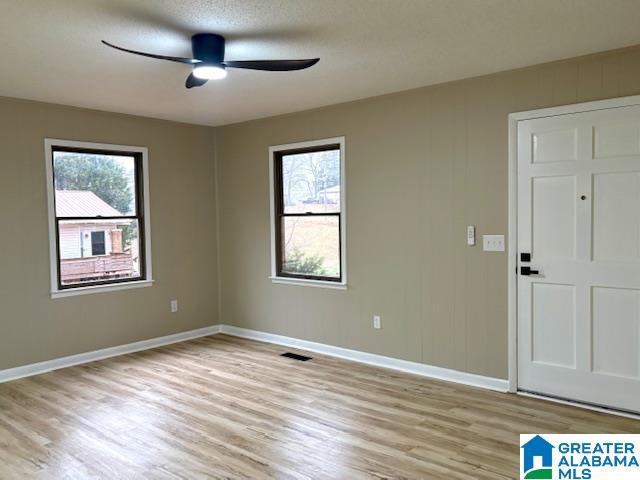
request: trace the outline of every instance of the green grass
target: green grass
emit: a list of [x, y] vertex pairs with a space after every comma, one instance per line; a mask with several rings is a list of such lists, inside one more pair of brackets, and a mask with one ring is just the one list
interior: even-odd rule
[[552, 479], [552, 469], [548, 468], [540, 468], [542, 469], [537, 469], [531, 471], [525, 475], [525, 479], [545, 479], [549, 480]]

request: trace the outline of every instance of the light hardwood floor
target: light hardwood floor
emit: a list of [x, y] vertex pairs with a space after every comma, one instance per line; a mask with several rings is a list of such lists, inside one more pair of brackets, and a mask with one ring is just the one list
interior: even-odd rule
[[314, 360], [304, 363], [278, 356], [288, 348], [218, 335], [62, 370], [0, 385], [0, 478], [104, 479], [293, 478], [334, 479], [386, 478], [431, 479], [497, 479], [518, 477], [518, 434], [540, 432], [611, 433], [640, 432], [640, 422], [539, 400], [456, 385], [313, 354]]

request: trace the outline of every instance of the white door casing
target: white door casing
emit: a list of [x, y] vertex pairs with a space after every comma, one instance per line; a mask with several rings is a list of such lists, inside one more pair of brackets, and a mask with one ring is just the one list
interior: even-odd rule
[[531, 253], [531, 262], [517, 262], [518, 268], [527, 267], [540, 271], [538, 275], [517, 275], [517, 365], [518, 389], [631, 411], [640, 412], [640, 106], [621, 106], [517, 121], [517, 253]]
[[81, 233], [81, 248], [82, 258], [92, 257], [92, 245], [91, 230], [82, 230]]

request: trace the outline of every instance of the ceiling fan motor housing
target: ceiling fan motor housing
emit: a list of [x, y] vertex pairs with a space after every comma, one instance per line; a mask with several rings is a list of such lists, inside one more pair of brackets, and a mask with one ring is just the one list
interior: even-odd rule
[[207, 33], [194, 34], [191, 39], [192, 45], [193, 57], [206, 65], [211, 65], [220, 66], [224, 60], [225, 48], [225, 40], [223, 36], [217, 34]]

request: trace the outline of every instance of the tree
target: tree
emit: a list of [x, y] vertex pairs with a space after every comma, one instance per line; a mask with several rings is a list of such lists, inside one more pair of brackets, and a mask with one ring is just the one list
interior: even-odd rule
[[67, 155], [57, 155], [54, 161], [56, 190], [77, 190], [90, 191], [124, 215], [129, 214], [133, 196], [129, 185], [126, 171], [115, 159], [103, 156], [75, 154]]
[[283, 158], [282, 169], [282, 176], [284, 184], [284, 199], [285, 205], [292, 205], [306, 197], [321, 200], [318, 196], [321, 191], [340, 184], [340, 159], [339, 152], [332, 150], [301, 154], [290, 155]]
[[306, 166], [306, 181], [309, 194], [312, 198], [317, 198], [320, 191], [340, 184], [339, 171], [339, 156], [337, 156], [335, 151], [321, 151], [309, 156]]

